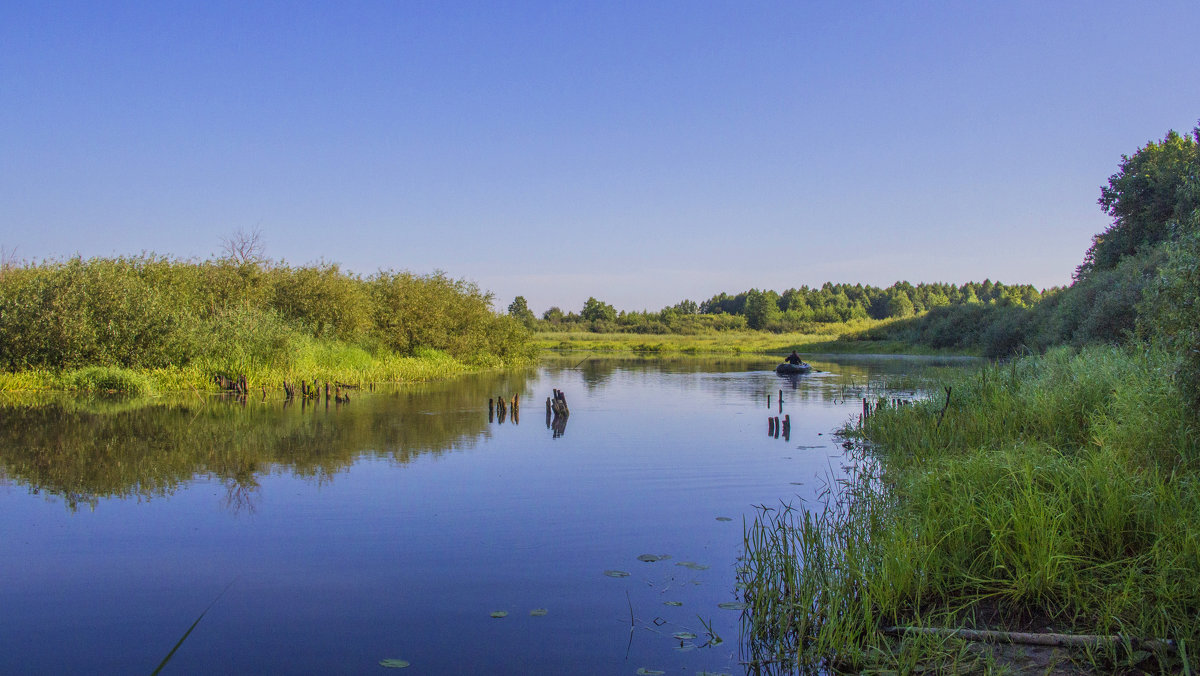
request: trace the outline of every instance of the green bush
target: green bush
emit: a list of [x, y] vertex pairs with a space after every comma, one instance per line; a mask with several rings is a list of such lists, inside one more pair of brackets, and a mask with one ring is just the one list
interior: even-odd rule
[[133, 395], [142, 395], [150, 392], [149, 382], [144, 375], [129, 370], [116, 367], [101, 367], [97, 366], [82, 369], [64, 376], [63, 381], [66, 388], [70, 390], [92, 392], [117, 392]]

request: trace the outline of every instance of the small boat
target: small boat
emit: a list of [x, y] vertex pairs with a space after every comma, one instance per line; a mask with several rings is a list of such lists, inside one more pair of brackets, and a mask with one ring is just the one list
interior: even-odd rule
[[786, 362], [780, 364], [776, 367], [775, 372], [780, 375], [807, 373], [813, 369], [809, 364], [802, 362], [799, 365]]

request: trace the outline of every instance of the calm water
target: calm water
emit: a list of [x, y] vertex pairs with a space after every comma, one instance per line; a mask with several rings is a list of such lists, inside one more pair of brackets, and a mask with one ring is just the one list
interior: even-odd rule
[[[770, 371], [775, 361], [738, 359], [606, 360], [553, 359], [539, 368], [357, 395], [348, 405], [306, 405], [196, 397], [169, 402], [49, 401], [30, 408], [0, 407], [0, 673], [151, 673], [209, 604], [213, 604], [162, 673], [393, 673], [378, 665], [384, 658], [409, 661], [405, 674], [635, 674], [640, 667], [674, 673], [741, 673], [740, 611], [718, 606], [740, 601], [735, 584], [744, 521], [760, 506], [811, 499], [841, 467], [840, 445], [831, 433], [859, 411], [864, 391], [912, 387], [907, 375], [931, 362], [893, 358], [811, 360], [822, 371], [787, 381]], [[560, 436], [547, 425], [544, 401], [554, 387], [565, 391], [572, 413]], [[487, 399], [521, 394], [520, 419], [488, 422]], [[779, 415], [779, 389], [792, 422], [790, 439], [768, 437], [768, 416]], [[638, 560], [646, 554], [670, 556], [655, 563]]]

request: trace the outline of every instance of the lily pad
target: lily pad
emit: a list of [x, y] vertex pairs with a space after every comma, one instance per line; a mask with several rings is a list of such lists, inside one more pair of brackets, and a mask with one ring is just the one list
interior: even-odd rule
[[530, 611], [530, 616], [538, 616], [538, 617], [547, 615], [548, 610], [544, 608], [538, 608]]
[[629, 577], [630, 573], [624, 571], [616, 570], [607, 570], [603, 572], [607, 576], [615, 578], [620, 578]]
[[410, 666], [410, 662], [400, 659], [383, 659], [385, 660], [380, 660], [379, 665], [386, 668], [406, 668]]
[[675, 601], [665, 601], [664, 604], [665, 605], [676, 607], [680, 607], [683, 605], [681, 602]]
[[685, 567], [690, 569], [699, 571], [708, 569], [709, 566], [695, 562], [687, 561], [678, 562], [674, 565]]
[[639, 561], [651, 563], [669, 559], [671, 555], [659, 554], [644, 554], [637, 557]]
[[672, 635], [675, 639], [684, 640], [692, 640], [697, 638], [697, 634], [690, 632], [677, 632]]
[[496, 619], [507, 617], [508, 613], [505, 611], [494, 611], [489, 614], [493, 618], [498, 618]]
[[732, 521], [732, 518], [729, 517], [719, 516], [715, 518], [717, 521], [726, 522]]
[[744, 610], [749, 606], [743, 602], [726, 602], [718, 604], [718, 608], [729, 610]]
[[640, 676], [662, 676], [667, 672], [660, 670], [650, 669], [643, 667], [637, 670], [636, 674]]

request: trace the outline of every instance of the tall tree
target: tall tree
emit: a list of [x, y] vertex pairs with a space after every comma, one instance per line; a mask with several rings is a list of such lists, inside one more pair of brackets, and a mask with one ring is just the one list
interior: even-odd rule
[[1109, 178], [1108, 185], [1102, 188], [1098, 203], [1113, 220], [1112, 225], [1102, 233], [1096, 235], [1083, 263], [1077, 270], [1076, 278], [1083, 278], [1093, 271], [1113, 268], [1122, 257], [1136, 253], [1139, 249], [1177, 238], [1182, 234], [1180, 228], [1200, 206], [1200, 193], [1187, 187], [1200, 179], [1200, 124], [1187, 137], [1172, 130], [1159, 142], [1149, 142], [1132, 156], [1123, 155], [1119, 171]]

